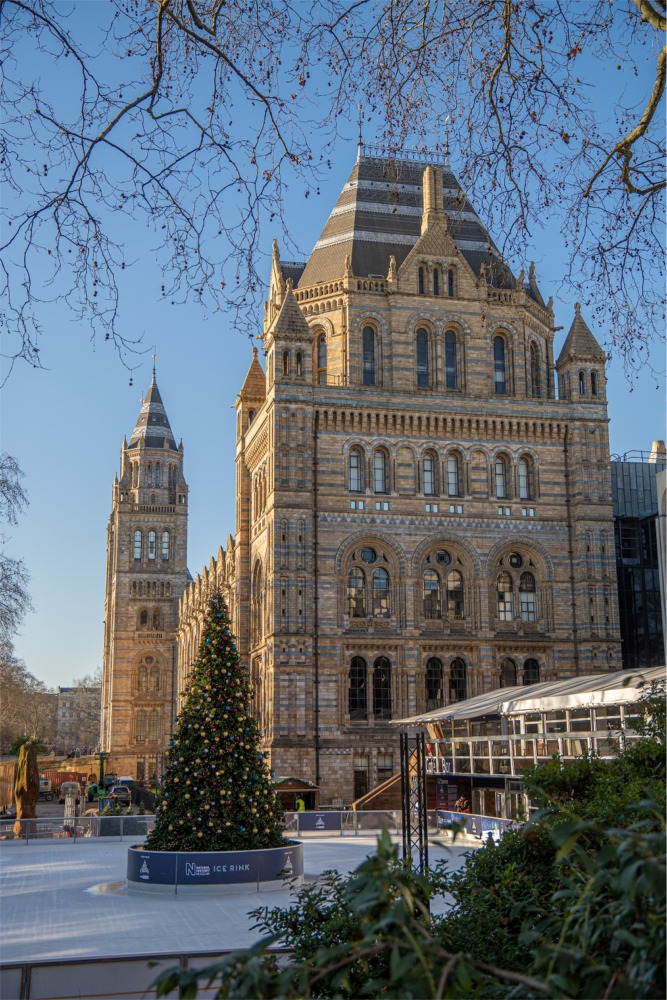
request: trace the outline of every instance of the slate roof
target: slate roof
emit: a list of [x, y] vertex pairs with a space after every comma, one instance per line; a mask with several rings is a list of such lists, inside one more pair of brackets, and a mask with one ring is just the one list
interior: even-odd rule
[[289, 284], [273, 330], [274, 339], [284, 338], [293, 340], [302, 337], [309, 344], [311, 340], [311, 331], [297, 302], [291, 287]]
[[238, 399], [247, 399], [251, 401], [263, 401], [266, 395], [266, 381], [265, 374], [258, 359], [258, 352], [256, 347], [253, 347], [253, 357], [242, 387], [238, 395]]
[[147, 394], [143, 401], [141, 410], [128, 446], [129, 449], [137, 448], [141, 445], [150, 448], [164, 448], [165, 444], [171, 450], [178, 450], [160, 394], [156, 381], [155, 371], [153, 371], [152, 381]]
[[[420, 237], [423, 208], [422, 182], [424, 169], [429, 163], [410, 160], [392, 160], [379, 156], [360, 155], [346, 183], [299, 280], [298, 287], [302, 288], [323, 281], [339, 278], [344, 274], [346, 256], [350, 256], [353, 275], [387, 277], [389, 258], [393, 255], [399, 268]], [[515, 288], [515, 280], [488, 232], [448, 166], [434, 160], [433, 165], [442, 168], [444, 204], [449, 232], [475, 274], [479, 275], [482, 262], [487, 265], [487, 280], [497, 287]]]
[[571, 356], [579, 358], [590, 358], [598, 360], [605, 360], [606, 356], [604, 351], [588, 327], [581, 315], [580, 304], [575, 303], [575, 317], [559, 355], [557, 364]]

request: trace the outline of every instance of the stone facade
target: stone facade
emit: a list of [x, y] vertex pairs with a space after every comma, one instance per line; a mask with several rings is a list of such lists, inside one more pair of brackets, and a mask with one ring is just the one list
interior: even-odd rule
[[180, 607], [179, 685], [181, 689], [197, 650], [207, 593], [217, 585], [227, 593], [242, 656], [248, 661], [254, 686], [254, 707], [276, 774], [295, 774], [319, 785], [321, 803], [348, 803], [398, 768], [397, 736], [387, 722], [500, 686], [620, 669], [604, 354], [577, 310], [554, 370], [555, 315], [540, 293], [533, 268], [515, 279], [446, 164], [388, 161], [362, 152], [307, 264], [282, 263], [275, 244], [263, 335], [266, 373], [255, 354], [237, 401], [236, 536], [184, 594]]
[[183, 447], [175, 442], [154, 376], [129, 444], [124, 438], [120, 458], [120, 475], [114, 478], [111, 515], [108, 523], [102, 692], [101, 748], [113, 754], [115, 762], [122, 762], [122, 773], [150, 780], [159, 769], [163, 750], [168, 740], [177, 703], [177, 644], [179, 600], [190, 579], [187, 569], [187, 508], [188, 489], [183, 476]]

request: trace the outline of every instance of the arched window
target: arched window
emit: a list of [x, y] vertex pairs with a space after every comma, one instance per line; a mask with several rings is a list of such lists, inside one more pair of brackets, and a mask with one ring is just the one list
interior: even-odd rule
[[298, 351], [296, 355], [296, 377], [302, 377], [303, 373], [303, 357], [302, 352]]
[[591, 391], [591, 395], [596, 396], [598, 393], [598, 374], [595, 370], [590, 373]]
[[149, 714], [148, 723], [148, 740], [154, 742], [158, 740], [159, 732], [159, 719], [157, 710], [153, 709]]
[[282, 372], [284, 376], [289, 376], [290, 370], [290, 358], [289, 351], [286, 350], [282, 352]]
[[455, 291], [455, 282], [454, 269], [448, 269], [447, 280], [448, 286], [447, 293], [449, 297], [454, 297]]
[[531, 393], [532, 397], [541, 397], [541, 370], [539, 354], [536, 343], [531, 343], [530, 348], [530, 371]]
[[507, 465], [505, 460], [502, 456], [498, 456], [495, 461], [495, 495], [497, 499], [507, 498], [508, 494], [507, 471]]
[[391, 666], [389, 660], [385, 657], [379, 657], [374, 661], [373, 674], [373, 713], [376, 720], [390, 720], [392, 716], [391, 681]]
[[148, 560], [156, 560], [156, 531], [148, 531]]
[[161, 631], [161, 616], [159, 610], [154, 610], [152, 616], [152, 631]]
[[262, 640], [264, 632], [264, 588], [262, 564], [258, 561], [255, 566], [252, 580], [251, 603], [251, 638], [253, 642], [258, 642]]
[[442, 663], [438, 658], [432, 657], [427, 660], [425, 680], [426, 684], [426, 704], [427, 710], [433, 710], [442, 707], [444, 699], [443, 668]]
[[161, 463], [157, 462], [155, 469], [155, 482], [156, 486], [160, 486], [162, 482], [162, 476]]
[[161, 546], [162, 560], [164, 561], [169, 560], [170, 556], [170, 537], [169, 532], [165, 531], [162, 533]]
[[360, 657], [354, 657], [351, 661], [349, 676], [348, 708], [350, 721], [362, 721], [367, 719], [367, 666], [365, 660]]
[[255, 410], [251, 408], [248, 412], [247, 419], [247, 426], [250, 426], [255, 416]]
[[137, 710], [135, 718], [135, 738], [137, 742], [143, 742], [146, 740], [147, 730], [147, 714], [145, 710]]
[[160, 683], [160, 679], [159, 668], [156, 666], [152, 668], [150, 675], [150, 688], [151, 692], [155, 693], [159, 693]]
[[147, 609], [142, 609], [139, 613], [139, 629], [147, 629], [148, 625], [149, 617]]
[[317, 338], [316, 349], [316, 383], [320, 385], [326, 385], [327, 381], [327, 347], [325, 334], [321, 333]]
[[525, 458], [521, 458], [518, 463], [518, 487], [520, 499], [532, 499], [532, 494], [531, 469], [530, 462]]
[[506, 658], [501, 662], [500, 677], [500, 687], [512, 687], [517, 685], [517, 674], [515, 662], [511, 658]]
[[148, 463], [147, 470], [147, 485], [152, 487], [153, 483], [153, 468], [152, 463]]
[[430, 384], [428, 331], [423, 328], [418, 328], [416, 335], [416, 365], [417, 385], [421, 387], [426, 387]]
[[579, 381], [579, 391], [580, 395], [584, 395], [586, 391], [585, 379], [585, 375], [584, 371], [579, 371], [578, 377]]
[[507, 391], [506, 366], [506, 347], [504, 338], [501, 336], [496, 336], [493, 340], [494, 368], [494, 388], [496, 394], [505, 394]]
[[436, 477], [437, 467], [437, 460], [432, 452], [428, 452], [424, 455], [423, 462], [423, 491], [425, 496], [432, 496], [436, 495], [437, 489]]
[[438, 266], [435, 266], [433, 270], [433, 296], [440, 296], [440, 270]]
[[513, 620], [513, 583], [510, 574], [506, 572], [501, 572], [498, 577], [497, 584], [497, 611], [499, 620], [508, 622]]
[[143, 693], [147, 692], [148, 688], [148, 674], [146, 666], [142, 665], [138, 668], [137, 679], [137, 688], [138, 692]]
[[447, 330], [445, 334], [445, 372], [446, 388], [451, 389], [455, 389], [459, 388], [457, 351], [457, 336], [454, 330]]
[[523, 673], [523, 683], [525, 687], [540, 682], [540, 670], [538, 661], [534, 659], [528, 659], [524, 662]]
[[425, 269], [423, 266], [419, 266], [418, 273], [418, 294], [422, 295], [425, 294]]
[[380, 618], [384, 618], [389, 617], [390, 612], [389, 573], [383, 568], [378, 568], [373, 570], [372, 579], [372, 611], [373, 617]]
[[135, 560], [140, 560], [142, 556], [142, 534], [141, 530], [136, 530], [134, 533], [134, 537], [133, 554]]
[[383, 450], [378, 450], [374, 452], [373, 461], [373, 469], [374, 493], [387, 493], [386, 456]]
[[528, 572], [521, 573], [519, 588], [520, 616], [523, 621], [535, 621], [537, 616], [536, 599], [536, 590], [535, 579], [532, 573]]
[[352, 448], [349, 453], [348, 466], [348, 487], [350, 491], [359, 492], [362, 490], [362, 456], [360, 450], [356, 448]]
[[363, 571], [360, 567], [356, 567], [349, 571], [348, 580], [348, 588], [347, 592], [348, 600], [348, 613], [351, 618], [361, 618], [366, 617], [367, 612], [366, 607], [366, 599], [365, 576]]
[[168, 483], [170, 488], [175, 487], [176, 479], [176, 469], [174, 465], [170, 463], [168, 471]]
[[459, 461], [457, 455], [450, 455], [447, 459], [446, 465], [447, 477], [447, 496], [460, 496], [460, 490]]
[[436, 620], [441, 618], [441, 606], [440, 579], [437, 573], [433, 570], [426, 570], [423, 579], [423, 598], [424, 618], [428, 620]]
[[362, 333], [362, 380], [364, 385], [375, 385], [376, 381], [375, 337], [375, 332], [373, 328], [369, 326], [364, 326]]
[[463, 580], [461, 575], [458, 571], [454, 570], [448, 574], [446, 582], [447, 596], [447, 606], [449, 619], [460, 620], [464, 619], [464, 599]]
[[467, 696], [467, 674], [465, 662], [460, 658], [456, 658], [450, 663], [449, 680], [449, 699], [450, 703], [465, 700]]

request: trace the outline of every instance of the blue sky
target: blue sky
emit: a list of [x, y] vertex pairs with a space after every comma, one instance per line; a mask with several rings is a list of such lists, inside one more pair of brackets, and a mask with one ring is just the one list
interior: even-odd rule
[[[157, 351], [157, 380], [176, 440], [184, 440], [185, 476], [190, 488], [188, 565], [195, 576], [234, 530], [234, 401], [251, 360], [251, 342], [222, 314], [209, 315], [198, 306], [170, 306], [160, 295], [161, 278], [152, 237], [140, 221], [135, 226], [123, 218], [134, 261], [124, 272], [120, 324], [124, 336], [143, 338], [144, 360], [129, 386], [129, 375], [109, 343], [90, 344], [90, 331], [59, 302], [42, 308], [41, 370], [18, 364], [1, 393], [1, 449], [15, 455], [24, 472], [30, 507], [17, 528], [11, 529], [7, 552], [24, 559], [32, 576], [30, 587], [35, 609], [26, 619], [14, 647], [31, 672], [50, 686], [65, 685], [102, 664], [106, 528], [110, 511], [112, 483], [124, 434], [129, 439], [151, 376], [151, 353]], [[608, 364], [611, 453], [648, 450], [654, 438], [664, 438], [664, 390], [662, 379], [645, 371], [630, 385], [618, 359]], [[312, 249], [355, 161], [355, 128], [350, 126], [350, 142], [338, 144], [330, 172], [306, 202], [301, 183], [285, 192], [291, 236], [305, 258]], [[574, 297], [563, 299], [558, 289], [567, 265], [556, 213], [541, 232], [535, 232], [522, 261], [510, 261], [516, 274], [527, 260], [535, 259], [539, 284], [545, 299], [553, 294], [557, 325], [565, 328], [557, 334], [556, 357], [574, 315]], [[273, 231], [267, 227], [263, 233], [264, 273], [268, 281]], [[663, 348], [657, 347], [651, 360], [655, 369], [664, 369]], [[368, 141], [381, 134], [381, 121], [365, 127]], [[584, 312], [584, 316], [601, 342], [605, 336]], [[254, 318], [257, 333], [262, 332], [260, 311]], [[453, 149], [452, 166], [455, 173], [461, 166]], [[297, 253], [289, 248], [282, 256], [296, 260]], [[492, 233], [499, 244], [503, 234]]]

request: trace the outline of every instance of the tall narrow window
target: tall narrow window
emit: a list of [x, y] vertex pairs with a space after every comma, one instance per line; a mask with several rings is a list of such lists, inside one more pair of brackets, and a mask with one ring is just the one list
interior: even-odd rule
[[147, 714], [145, 710], [138, 710], [135, 717], [135, 738], [137, 742], [143, 742], [146, 740], [147, 730]]
[[513, 620], [513, 584], [511, 576], [506, 571], [499, 574], [497, 582], [497, 607], [498, 617], [500, 621], [508, 622]]
[[354, 657], [351, 661], [349, 676], [348, 709], [350, 721], [362, 721], [367, 719], [367, 666], [365, 660], [360, 657]]
[[447, 458], [446, 468], [447, 472], [447, 492], [448, 496], [460, 496], [459, 465], [457, 456], [453, 455]]
[[134, 537], [133, 554], [135, 560], [140, 560], [142, 556], [142, 533], [139, 529], [134, 532]]
[[147, 470], [147, 485], [152, 487], [153, 483], [153, 468], [152, 463], [148, 463]]
[[160, 486], [162, 482], [162, 474], [161, 463], [157, 462], [155, 469], [155, 482], [156, 486]]
[[165, 531], [162, 533], [161, 548], [162, 560], [165, 561], [169, 560], [170, 556], [170, 537], [169, 532]]
[[444, 699], [443, 682], [443, 668], [442, 663], [437, 657], [432, 657], [427, 660], [425, 681], [426, 683], [426, 706], [427, 710], [433, 710], [442, 707]]
[[579, 391], [580, 395], [584, 395], [586, 391], [585, 378], [585, 373], [582, 371], [580, 371], [578, 376], [579, 382]]
[[511, 658], [506, 658], [501, 662], [500, 677], [500, 687], [504, 688], [516, 686], [517, 682], [517, 674], [515, 662]]
[[523, 677], [523, 685], [528, 686], [540, 682], [540, 670], [538, 661], [534, 659], [528, 659], [524, 662]]
[[348, 586], [347, 590], [348, 606], [348, 613], [351, 618], [361, 618], [366, 617], [366, 599], [365, 576], [363, 570], [357, 567], [350, 570], [348, 577]]
[[505, 460], [501, 455], [495, 461], [495, 496], [499, 499], [508, 497], [507, 486], [507, 468]]
[[374, 453], [373, 460], [374, 488], [374, 493], [387, 493], [386, 463], [386, 457], [383, 451], [379, 450]]
[[436, 459], [432, 453], [428, 453], [424, 456], [423, 463], [423, 491], [425, 495], [432, 496], [436, 494]]
[[156, 560], [156, 531], [148, 531], [148, 560]]
[[302, 377], [303, 373], [303, 357], [302, 352], [297, 352], [296, 357], [296, 377]]
[[391, 677], [391, 666], [389, 660], [385, 657], [379, 657], [374, 661], [373, 674], [373, 713], [376, 720], [390, 720], [392, 716]]
[[361, 453], [358, 448], [352, 448], [350, 452], [349, 463], [348, 489], [355, 493], [361, 493]]
[[384, 618], [389, 617], [390, 610], [389, 575], [387, 571], [381, 567], [373, 571], [372, 578], [372, 592], [373, 616], [377, 618]]
[[139, 614], [139, 627], [142, 629], [147, 629], [148, 625], [149, 617], [147, 609], [142, 609]]
[[137, 690], [141, 693], [147, 692], [148, 688], [148, 674], [146, 666], [142, 665], [139, 668], [137, 676]]
[[519, 499], [530, 499], [532, 495], [531, 484], [530, 465], [527, 459], [523, 458], [518, 461], [518, 477]]
[[326, 338], [324, 334], [320, 334], [317, 339], [316, 355], [317, 357], [316, 382], [320, 385], [326, 385], [327, 381], [327, 349]]
[[159, 722], [158, 713], [155, 709], [150, 712], [148, 722], [148, 740], [154, 742], [158, 740], [159, 730]]
[[447, 589], [447, 600], [448, 616], [450, 620], [462, 620], [464, 617], [464, 599], [463, 580], [461, 574], [455, 570], [448, 574], [446, 583]]
[[531, 395], [534, 397], [539, 397], [542, 395], [541, 386], [541, 369], [539, 355], [536, 343], [531, 343], [530, 348], [530, 365]]
[[160, 685], [159, 682], [160, 681], [159, 668], [156, 666], [152, 668], [150, 675], [150, 690], [154, 693], [158, 693]]
[[446, 388], [451, 389], [458, 389], [457, 339], [457, 336], [454, 330], [448, 330], [445, 334], [445, 366]]
[[449, 688], [449, 699], [450, 703], [465, 700], [467, 696], [467, 674], [465, 662], [460, 658], [455, 658], [450, 665]]
[[591, 395], [596, 396], [598, 393], [598, 375], [596, 371], [592, 371], [590, 375], [591, 387]]
[[537, 616], [535, 579], [532, 573], [528, 572], [521, 573], [519, 588], [520, 616], [523, 621], [535, 621]]
[[428, 570], [424, 572], [423, 583], [423, 598], [424, 618], [428, 620], [436, 620], [441, 618], [441, 607], [440, 580], [438, 574], [433, 570]]
[[422, 295], [425, 294], [425, 270], [423, 266], [420, 266], [418, 270], [418, 294]]
[[289, 376], [290, 370], [290, 358], [289, 351], [285, 350], [282, 354], [282, 372], [284, 376]]
[[436, 266], [433, 271], [433, 296], [440, 296], [440, 269]]
[[371, 326], [363, 327], [362, 338], [363, 385], [375, 385], [376, 381], [375, 337], [375, 331]]
[[496, 394], [505, 394], [507, 390], [506, 373], [506, 350], [504, 338], [500, 336], [495, 336], [493, 342], [494, 364], [494, 388]]
[[417, 385], [423, 387], [429, 386], [429, 363], [428, 334], [427, 330], [421, 328], [417, 330], [416, 339], [416, 363]]
[[455, 292], [455, 288], [454, 269], [450, 268], [447, 275], [447, 282], [448, 284], [447, 293], [449, 297], [454, 297]]

